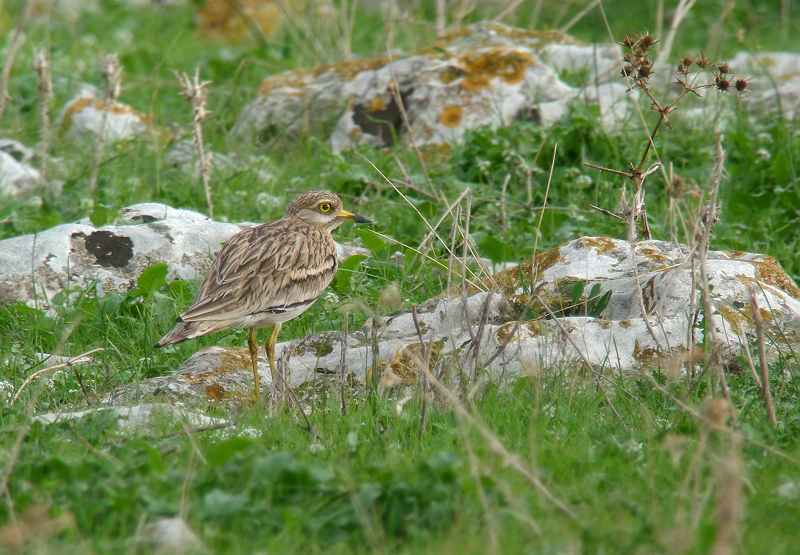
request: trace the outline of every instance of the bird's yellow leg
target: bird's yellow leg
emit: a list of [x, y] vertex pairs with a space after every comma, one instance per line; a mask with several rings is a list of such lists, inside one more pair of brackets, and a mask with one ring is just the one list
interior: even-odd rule
[[279, 332], [281, 328], [281, 324], [279, 323], [274, 326], [274, 327], [271, 333], [266, 346], [266, 350], [267, 356], [271, 371], [272, 377], [274, 381], [276, 375], [274, 358], [275, 352], [275, 347]]
[[257, 355], [258, 343], [254, 328], [249, 329], [248, 345], [250, 353], [254, 380], [254, 393], [256, 401], [260, 398], [260, 382], [258, 368]]

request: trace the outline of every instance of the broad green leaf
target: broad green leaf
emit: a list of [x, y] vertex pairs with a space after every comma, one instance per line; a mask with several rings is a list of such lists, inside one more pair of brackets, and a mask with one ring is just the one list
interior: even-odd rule
[[338, 269], [336, 279], [336, 286], [339, 291], [346, 291], [349, 287], [356, 270], [367, 257], [364, 255], [354, 255], [341, 262]]
[[208, 451], [207, 458], [209, 464], [219, 467], [228, 462], [236, 453], [247, 450], [255, 445], [255, 441], [247, 437], [237, 436], [224, 441], [216, 445]]
[[90, 218], [91, 223], [96, 227], [100, 227], [114, 223], [117, 219], [120, 213], [122, 205], [122, 201], [118, 200], [114, 205], [108, 206], [100, 204], [96, 204]]
[[387, 245], [374, 231], [367, 229], [359, 229], [357, 232], [363, 243], [371, 252], [375, 257], [386, 249]]
[[485, 255], [494, 263], [500, 263], [509, 260], [511, 250], [506, 242], [502, 241], [491, 235], [487, 235], [478, 242], [478, 246]]
[[164, 263], [157, 263], [144, 270], [137, 280], [138, 289], [137, 293], [148, 299], [166, 283], [166, 278], [168, 271], [168, 266]]
[[583, 281], [577, 281], [573, 287], [571, 294], [571, 300], [572, 306], [576, 306], [580, 301], [582, 297], [584, 290], [585, 285]]

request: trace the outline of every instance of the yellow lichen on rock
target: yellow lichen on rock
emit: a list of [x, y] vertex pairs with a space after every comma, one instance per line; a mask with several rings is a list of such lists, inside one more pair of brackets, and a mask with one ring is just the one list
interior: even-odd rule
[[493, 80], [498, 79], [504, 83], [511, 85], [519, 84], [525, 77], [526, 68], [536, 62], [526, 53], [518, 50], [500, 48], [474, 52], [470, 52], [459, 57], [458, 61], [465, 74], [461, 80], [461, 85], [464, 90], [471, 92], [475, 92], [481, 89], [493, 87]]

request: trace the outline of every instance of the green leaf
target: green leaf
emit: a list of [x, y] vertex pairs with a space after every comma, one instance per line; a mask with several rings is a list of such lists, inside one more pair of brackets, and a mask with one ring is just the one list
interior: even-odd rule
[[502, 241], [491, 235], [487, 235], [478, 242], [478, 246], [494, 264], [507, 261], [510, 257], [509, 254], [511, 250], [506, 242]]
[[255, 445], [255, 441], [247, 437], [237, 436], [222, 442], [210, 449], [207, 455], [207, 459], [210, 465], [219, 467], [231, 460], [235, 454], [250, 449]]
[[590, 291], [587, 301], [590, 302], [594, 300], [599, 296], [600, 290], [600, 284], [596, 283], [592, 288]]
[[580, 301], [583, 294], [584, 288], [585, 285], [583, 281], [577, 281], [573, 287], [571, 294], [571, 302], [573, 306], [577, 306]]
[[359, 229], [357, 232], [363, 243], [371, 252], [373, 256], [377, 256], [386, 249], [387, 245], [374, 231], [367, 229]]
[[209, 517], [230, 516], [236, 514], [248, 503], [248, 497], [244, 494], [231, 494], [219, 489], [213, 489], [204, 496], [203, 503], [203, 512]]
[[137, 280], [138, 287], [134, 294], [140, 295], [148, 299], [166, 283], [166, 278], [168, 271], [168, 266], [164, 263], [157, 263], [144, 270]]
[[418, 211], [429, 221], [438, 216], [440, 212], [438, 205], [430, 201], [423, 201], [416, 206]]
[[114, 223], [120, 215], [122, 205], [122, 201], [119, 200], [111, 206], [107, 206], [100, 204], [96, 204], [90, 218], [91, 223], [96, 227], [100, 227]]
[[362, 262], [368, 258], [364, 255], [354, 255], [341, 262], [338, 269], [336, 277], [336, 287], [338, 291], [343, 292], [347, 291], [350, 287], [351, 280], [355, 274], [356, 269], [359, 268]]
[[596, 306], [593, 311], [594, 316], [599, 316], [602, 311], [606, 308], [610, 300], [611, 295], [612, 291], [607, 291], [599, 300]]

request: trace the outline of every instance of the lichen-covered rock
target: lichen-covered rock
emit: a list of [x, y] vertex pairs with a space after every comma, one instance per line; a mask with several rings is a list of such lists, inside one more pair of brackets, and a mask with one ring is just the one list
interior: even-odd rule
[[126, 104], [115, 102], [107, 108], [105, 100], [88, 97], [77, 97], [67, 103], [60, 118], [62, 130], [69, 136], [76, 137], [99, 137], [101, 133], [103, 117], [106, 116], [105, 141], [112, 142], [134, 139], [147, 131], [150, 125], [148, 117]]
[[[413, 383], [423, 364], [419, 334], [430, 352], [429, 371], [471, 372], [482, 367], [494, 377], [580, 365], [585, 359], [597, 370], [631, 375], [643, 368], [659, 368], [667, 374], [680, 374], [687, 364], [702, 361], [710, 340], [704, 336], [705, 313], [700, 293], [699, 270], [692, 271], [691, 250], [674, 243], [655, 241], [637, 242], [634, 253], [630, 244], [617, 239], [584, 237], [556, 248], [484, 282], [491, 291], [470, 290], [467, 297], [432, 300], [419, 308], [416, 318], [408, 311], [369, 320], [367, 325], [343, 338], [341, 332], [327, 332], [277, 344], [276, 353], [288, 357], [289, 382], [294, 387], [321, 379], [333, 379], [344, 374], [359, 381], [372, 372], [382, 372], [384, 384]], [[795, 283], [770, 256], [730, 251], [712, 251], [706, 256], [713, 311], [706, 325], [715, 330], [728, 359], [754, 340], [751, 287], [755, 285], [758, 307], [765, 321], [771, 352], [797, 350], [800, 325], [800, 293]], [[137, 385], [138, 391], [186, 399], [236, 400], [250, 395], [253, 380], [246, 348], [228, 349], [213, 347], [197, 353], [173, 373]], [[530, 291], [538, 292], [530, 306], [541, 316], [533, 320], [518, 321]], [[260, 369], [263, 390], [269, 386], [271, 374], [261, 352]], [[610, 292], [605, 307], [598, 305], [598, 299]], [[548, 317], [545, 305], [556, 314], [557, 320]], [[596, 284], [595, 298], [587, 299]]]
[[40, 185], [40, 176], [39, 171], [29, 164], [35, 152], [21, 143], [12, 140], [2, 139], [0, 143], [0, 197], [9, 196], [15, 198], [21, 198], [31, 195]]
[[66, 290], [96, 286], [98, 295], [111, 291], [125, 292], [136, 286], [136, 280], [145, 268], [164, 261], [169, 266], [169, 279], [197, 280], [210, 266], [211, 257], [232, 234], [252, 224], [232, 224], [209, 221], [204, 215], [186, 210], [179, 210], [160, 204], [140, 204], [122, 210], [118, 224], [96, 228], [87, 219], [71, 224], [62, 225], [36, 234], [7, 239], [0, 242], [0, 305], [22, 302], [45, 309], [56, 294]]
[[[167, 263], [169, 272], [168, 279], [197, 280], [205, 275], [214, 256], [231, 235], [255, 224], [251, 223], [232, 224], [212, 221], [202, 214], [155, 203], [144, 203], [122, 209], [116, 224], [97, 228], [86, 218], [75, 223], [58, 226], [39, 233], [0, 241], [0, 306], [23, 301], [30, 306], [46, 309], [57, 294], [63, 291], [95, 287], [98, 295], [111, 291], [126, 292], [136, 287], [137, 279], [146, 268], [157, 263]], [[337, 244], [337, 256], [343, 259], [356, 254], [368, 254], [367, 249]]]
[[180, 430], [188, 426], [193, 428], [206, 427], [226, 427], [234, 425], [231, 421], [211, 417], [170, 404], [158, 403], [145, 403], [134, 406], [122, 406], [93, 408], [80, 411], [69, 411], [41, 414], [33, 417], [31, 421], [40, 423], [47, 426], [52, 424], [77, 420], [90, 416], [103, 415], [114, 420], [120, 432], [124, 434], [154, 434], [159, 426], [164, 427], [168, 422]]
[[[309, 69], [303, 69], [272, 76], [262, 82], [258, 95], [242, 112], [234, 129], [234, 135], [250, 137], [261, 142], [288, 131], [289, 135], [300, 130], [327, 130], [333, 150], [338, 151], [356, 144], [391, 146], [396, 139], [409, 141], [398, 97], [402, 102], [416, 144], [437, 144], [457, 140], [467, 130], [482, 126], [498, 127], [519, 120], [533, 120], [548, 126], [563, 116], [574, 99], [600, 104], [603, 124], [615, 129], [627, 114], [628, 99], [623, 85], [606, 85], [600, 95], [594, 86], [615, 77], [613, 68], [620, 58], [618, 48], [584, 46], [563, 33], [524, 31], [493, 23], [479, 23], [439, 39], [430, 49], [394, 59], [382, 58], [359, 60]], [[585, 89], [571, 87], [559, 79], [559, 71], [582, 75], [589, 86]]]

